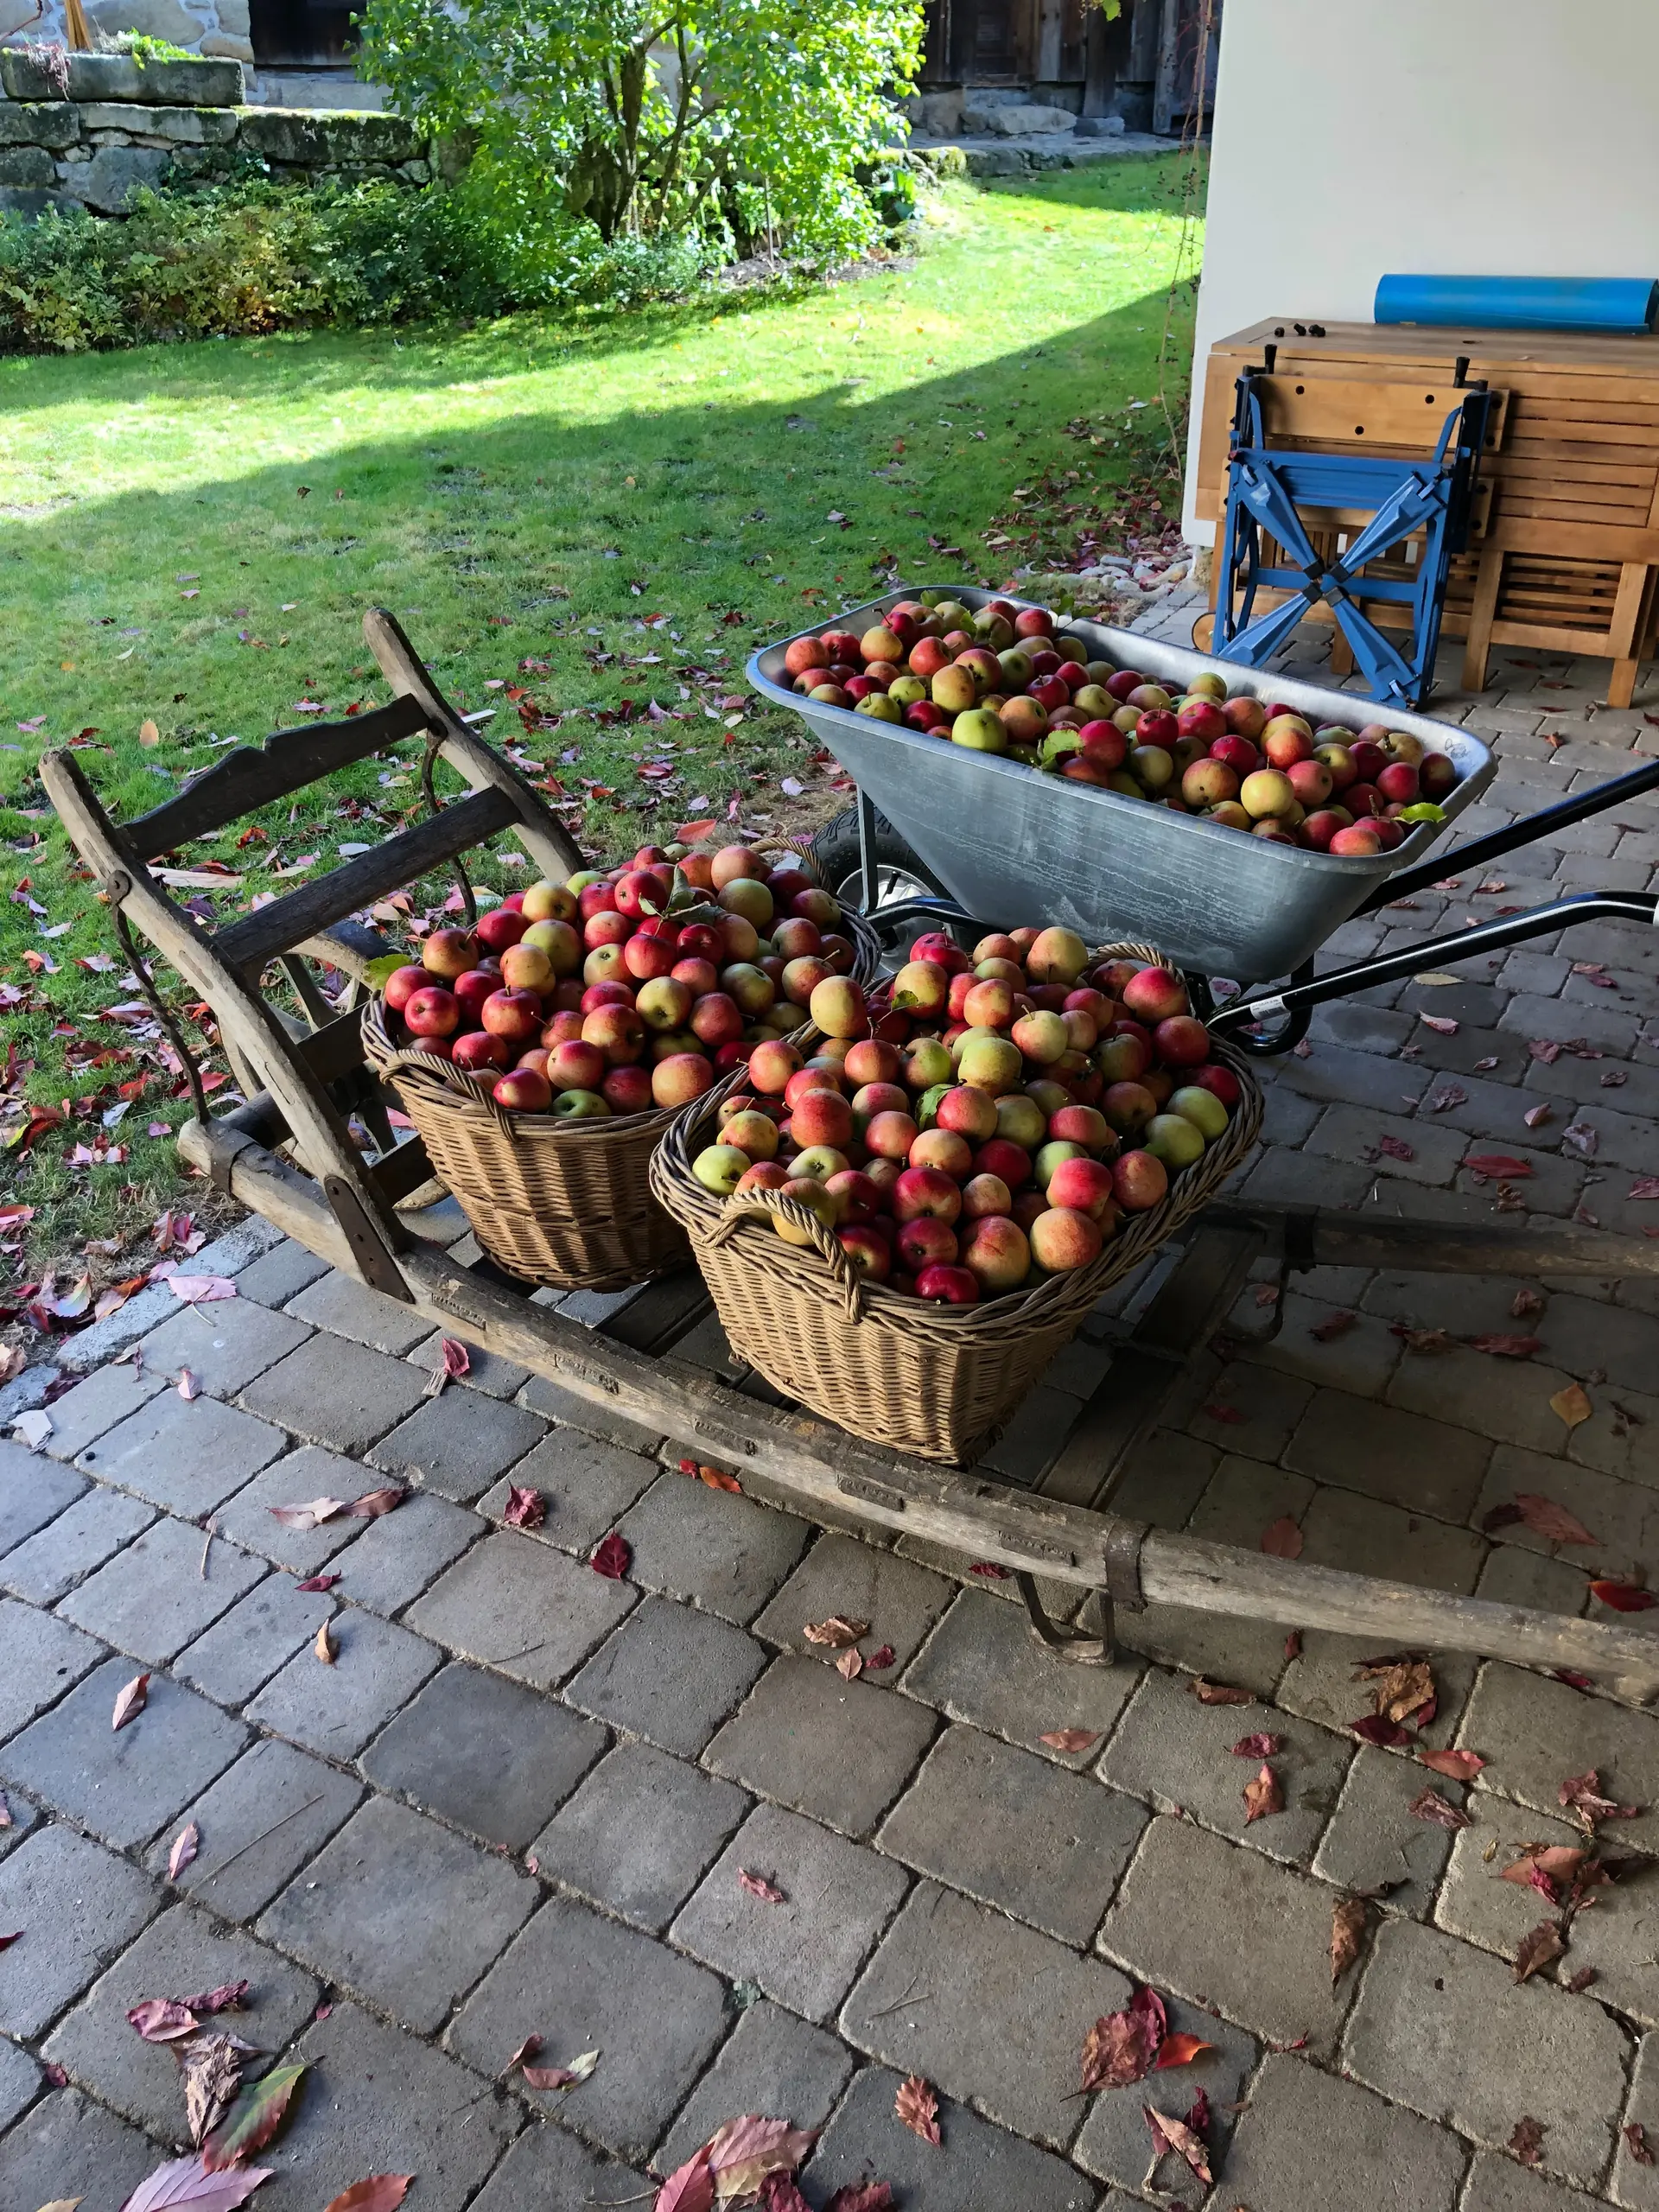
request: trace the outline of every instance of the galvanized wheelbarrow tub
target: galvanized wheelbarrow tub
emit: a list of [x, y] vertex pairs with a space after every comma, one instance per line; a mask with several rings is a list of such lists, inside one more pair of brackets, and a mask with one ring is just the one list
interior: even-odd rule
[[[1479, 795], [1497, 772], [1490, 750], [1467, 730], [1420, 715], [1390, 711], [1388, 726], [1413, 734], [1456, 761], [1462, 779], [1444, 804], [1448, 823], [1424, 823], [1395, 849], [1374, 859], [1344, 858], [1274, 844], [1208, 821], [950, 744], [902, 726], [809, 702], [791, 689], [783, 666], [787, 639], [753, 657], [748, 678], [772, 702], [798, 713], [962, 906], [991, 927], [1014, 928], [1035, 916], [1073, 928], [1090, 943], [1132, 938], [1154, 943], [1184, 969], [1248, 982], [1287, 976], [1301, 967], [1393, 872], [1422, 859], [1449, 823]], [[1254, 671], [1114, 627], [1077, 620], [1060, 625], [1102, 659], [1185, 686], [1210, 669], [1225, 676], [1231, 691], [1287, 703], [1315, 721], [1360, 726], [1379, 711], [1358, 696]], [[868, 627], [909, 592], [894, 592], [835, 619], [849, 629]], [[971, 608], [1005, 594], [953, 586], [950, 595]]]

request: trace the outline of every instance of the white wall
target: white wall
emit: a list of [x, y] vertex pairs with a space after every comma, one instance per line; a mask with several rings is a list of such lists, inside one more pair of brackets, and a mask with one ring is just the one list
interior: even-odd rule
[[[1211, 341], [1266, 317], [1370, 322], [1376, 283], [1384, 271], [1659, 277], [1659, 0], [1225, 0], [1205, 256], [1195, 347], [1194, 405], [1199, 404]], [[1186, 529], [1199, 542], [1212, 542], [1213, 525], [1193, 521], [1191, 480], [1198, 443], [1196, 420], [1189, 445]]]

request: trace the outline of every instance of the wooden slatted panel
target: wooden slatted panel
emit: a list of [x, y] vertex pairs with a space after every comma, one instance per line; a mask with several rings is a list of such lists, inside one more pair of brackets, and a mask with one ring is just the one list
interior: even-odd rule
[[171, 800], [125, 826], [124, 831], [147, 861], [221, 827], [333, 772], [428, 728], [428, 713], [414, 699], [404, 696], [359, 717], [275, 734], [258, 749], [238, 747], [207, 770]]
[[215, 949], [228, 961], [255, 974], [275, 957], [494, 835], [517, 821], [517, 810], [510, 796], [488, 787], [447, 806], [440, 814], [214, 934]]

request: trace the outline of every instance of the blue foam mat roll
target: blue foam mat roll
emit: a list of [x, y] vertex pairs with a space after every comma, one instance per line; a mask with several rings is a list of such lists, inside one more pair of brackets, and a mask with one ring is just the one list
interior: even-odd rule
[[1632, 278], [1571, 278], [1407, 274], [1394, 273], [1379, 279], [1373, 315], [1377, 324], [1448, 325], [1630, 333], [1651, 329], [1659, 305], [1659, 281]]

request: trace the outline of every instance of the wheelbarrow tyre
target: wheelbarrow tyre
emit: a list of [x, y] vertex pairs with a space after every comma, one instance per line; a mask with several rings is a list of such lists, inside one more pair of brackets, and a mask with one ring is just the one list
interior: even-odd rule
[[[861, 861], [857, 809], [854, 806], [835, 817], [814, 835], [811, 855], [824, 884], [843, 905], [861, 909]], [[875, 856], [879, 871], [890, 877], [912, 879], [909, 884], [895, 883], [893, 888], [899, 896], [929, 895], [947, 899], [952, 895], [879, 810], [875, 813]]]

